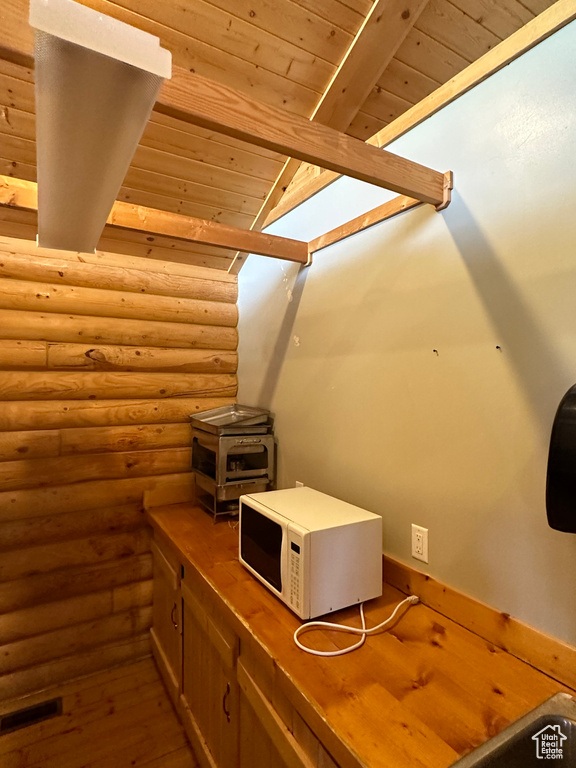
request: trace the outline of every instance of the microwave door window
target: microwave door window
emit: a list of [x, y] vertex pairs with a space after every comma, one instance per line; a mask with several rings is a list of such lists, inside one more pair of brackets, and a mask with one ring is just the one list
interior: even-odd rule
[[279, 592], [282, 592], [281, 565], [282, 533], [282, 526], [243, 503], [242, 508], [241, 539], [241, 554], [244, 561], [249, 565], [267, 582]]

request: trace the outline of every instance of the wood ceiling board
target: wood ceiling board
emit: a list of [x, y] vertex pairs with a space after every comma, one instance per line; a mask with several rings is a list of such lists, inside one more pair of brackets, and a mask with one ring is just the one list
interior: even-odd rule
[[356, 116], [352, 122], [347, 132], [350, 135], [364, 142], [384, 125], [381, 119], [368, 115], [364, 112], [360, 111]]
[[219, 189], [227, 193], [233, 193], [249, 199], [260, 201], [264, 199], [271, 183], [268, 180], [251, 176], [247, 176], [231, 169], [218, 167], [195, 159], [188, 158], [145, 146], [140, 145], [136, 150], [131, 165], [135, 168], [148, 171], [180, 180]]
[[32, 142], [35, 141], [35, 118], [30, 114], [11, 107], [5, 106], [0, 98], [0, 147], [2, 143], [2, 135], [10, 136], [16, 138], [21, 138]]
[[[223, 190], [217, 187], [206, 186], [137, 168], [130, 167], [118, 196], [119, 199], [143, 205], [145, 199], [147, 206], [213, 220], [229, 220], [239, 221], [239, 226], [249, 225], [260, 208], [260, 201]], [[0, 169], [3, 174], [17, 177], [36, 182], [35, 143], [4, 134], [0, 134]]]
[[8, 76], [34, 84], [34, 76], [33, 69], [29, 67], [21, 66], [0, 57], [0, 73], [4, 74]]
[[[234, 2], [230, 0], [211, 0], [211, 4], [229, 13], [247, 21], [256, 28], [270, 32], [274, 35], [318, 56], [334, 65], [338, 64], [357, 30], [353, 28], [346, 30], [339, 26], [336, 20], [328, 21], [307, 8], [291, 0], [250, 0], [250, 2]], [[338, 16], [338, 4], [333, 4], [333, 13], [342, 24], [344, 20]], [[133, 0], [134, 4], [139, 5], [138, 0]], [[358, 27], [363, 19], [358, 19]]]
[[[140, 189], [135, 189], [123, 186], [116, 197], [120, 201], [160, 210], [165, 210], [173, 213], [200, 218], [247, 229], [253, 217], [252, 213], [240, 213], [212, 207], [203, 204], [149, 192], [144, 192]], [[17, 176], [13, 173], [8, 175]]]
[[192, 202], [203, 206], [247, 214], [255, 214], [260, 205], [258, 200], [217, 188], [203, 185], [134, 167], [130, 167], [123, 185], [139, 192], [164, 195], [183, 202]]
[[369, 11], [372, 4], [373, 0], [338, 0], [343, 5], [344, 5], [365, 17]]
[[388, 92], [403, 99], [412, 105], [424, 98], [428, 95], [440, 85], [440, 83], [419, 71], [418, 71], [394, 58], [390, 63], [386, 70], [378, 82], [378, 86]]
[[541, 13], [553, 5], [555, 0], [522, 0], [522, 3], [536, 15]]
[[507, 38], [522, 26], [532, 20], [535, 15], [518, 0], [450, 0], [454, 5], [484, 27], [501, 39]]
[[376, 119], [382, 124], [391, 122], [412, 106], [412, 103], [389, 92], [379, 86], [373, 90], [368, 98], [362, 106], [361, 115], [368, 115]]
[[[298, 83], [286, 77], [262, 68], [251, 60], [240, 58], [226, 51], [208, 44], [197, 38], [192, 38], [171, 27], [158, 23], [137, 12], [139, 4], [134, 0], [130, 3], [131, 8], [121, 7], [106, 0], [83, 0], [83, 4], [134, 26], [159, 37], [162, 45], [171, 51], [174, 65], [196, 72], [219, 81], [223, 80], [232, 87], [297, 114], [309, 114], [318, 98], [318, 92], [309, 86]], [[10, 0], [10, 2], [22, 2], [25, 0]]]
[[397, 51], [396, 58], [401, 62], [417, 70], [442, 83], [448, 80], [469, 65], [468, 60], [417, 29], [413, 28], [410, 34]]
[[251, 99], [227, 87], [181, 70], [174, 70], [172, 81], [165, 81], [158, 99], [156, 110], [193, 123], [202, 125], [283, 153], [397, 192], [415, 197], [429, 203], [438, 204], [442, 199], [443, 174], [381, 150], [375, 150], [325, 126], [293, 116]]
[[30, 141], [36, 141], [36, 121], [33, 115], [28, 112], [23, 112], [17, 108], [4, 106], [0, 95], [0, 133]]
[[[267, 180], [275, 179], [282, 166], [280, 156], [273, 157], [267, 157], [247, 151], [239, 146], [240, 142], [234, 147], [225, 144], [212, 139], [198, 136], [160, 124], [153, 119], [148, 124], [141, 141], [141, 145], [198, 161], [206, 164], [228, 169], [249, 176]], [[242, 147], [250, 146], [242, 141]]]
[[[261, 172], [256, 179], [228, 169], [222, 169], [197, 160], [193, 160], [162, 151], [140, 146], [137, 150], [131, 166], [134, 172], [128, 174], [125, 186], [136, 186], [136, 182], [132, 183], [138, 170], [157, 174], [164, 177], [158, 188], [175, 196], [182, 196], [199, 204], [207, 203], [215, 207], [233, 210], [245, 208], [247, 200], [255, 195], [252, 209], [248, 208], [249, 213], [258, 209], [270, 186], [272, 178]], [[35, 162], [31, 144], [22, 144], [16, 149], [14, 144], [7, 141], [2, 149], [2, 133], [24, 138], [30, 142], [35, 139], [35, 122], [32, 114], [0, 106], [0, 152], [14, 160], [31, 164]], [[210, 219], [220, 211], [198, 211], [189, 214]], [[224, 152], [226, 147], [204, 140], [195, 139], [209, 148], [219, 145]], [[257, 162], [266, 163], [269, 171], [270, 161], [243, 153]], [[169, 210], [185, 213], [181, 206], [171, 204]], [[0, 105], [5, 77], [0, 74]], [[216, 190], [233, 193], [226, 199], [220, 192], [215, 195]], [[150, 125], [150, 129], [164, 131], [168, 129]], [[156, 188], [155, 182], [149, 183], [147, 189]], [[282, 166], [275, 163], [274, 168]], [[33, 86], [21, 83], [29, 88]], [[209, 186], [209, 191], [202, 187]], [[151, 205], [148, 201], [142, 204]]]
[[25, 0], [3, 0], [0, 10], [0, 57], [33, 68], [33, 61], [29, 61], [33, 56], [33, 32], [28, 22], [28, 15], [29, 11], [28, 4]]
[[[160, 3], [155, 0], [116, 0], [116, 4], [141, 15], [152, 21], [216, 48], [268, 71], [273, 72], [297, 83], [321, 92], [332, 75], [334, 64], [324, 58], [320, 50], [311, 54], [300, 42], [296, 45], [284, 35], [285, 27], [276, 20], [273, 32], [263, 29], [244, 19], [236, 13], [237, 4], [228, 3], [230, 10], [226, 11], [201, 0], [196, 0], [192, 3], [183, 3], [178, 0], [164, 0]], [[283, 6], [293, 5], [284, 0], [274, 0], [281, 19]], [[327, 52], [334, 56], [334, 45]], [[318, 31], [323, 36], [327, 33], [324, 29]]]
[[298, 5], [312, 13], [353, 34], [360, 26], [370, 9], [372, 3], [371, 0], [360, 0], [360, 2], [337, 0], [292, 0]]
[[[158, 36], [162, 45], [171, 51], [175, 65], [200, 72], [205, 76], [222, 79], [232, 86], [297, 114], [308, 114], [318, 100], [318, 92], [260, 68], [251, 62], [232, 56], [226, 52], [208, 45], [148, 19], [134, 12], [113, 4], [107, 0], [91, 0], [82, 4]], [[33, 34], [28, 22], [28, 0], [3, 0], [0, 21], [0, 53], [5, 58], [33, 68]]]
[[[172, 157], [183, 158], [201, 163], [203, 168], [214, 167], [253, 177], [258, 180], [274, 180], [282, 167], [280, 156], [268, 153], [268, 157], [249, 151], [250, 145], [225, 137], [229, 141], [228, 145], [212, 139], [208, 131], [203, 131], [204, 136], [198, 135], [200, 130], [196, 128], [196, 132], [179, 130], [171, 126], [160, 124], [155, 118], [170, 120], [166, 116], [153, 114], [141, 140], [141, 146], [149, 147], [167, 154], [169, 163]], [[0, 131], [35, 141], [34, 84], [0, 73]], [[264, 183], [260, 193], [263, 198], [266, 190]], [[172, 121], [173, 125], [183, 126], [181, 122]]]
[[499, 43], [500, 39], [457, 8], [448, 0], [431, 0], [416, 24], [416, 28], [443, 44], [470, 62], [480, 57]]
[[36, 151], [35, 142], [3, 133], [0, 137], [0, 155], [25, 166], [33, 166], [35, 176], [36, 156]]

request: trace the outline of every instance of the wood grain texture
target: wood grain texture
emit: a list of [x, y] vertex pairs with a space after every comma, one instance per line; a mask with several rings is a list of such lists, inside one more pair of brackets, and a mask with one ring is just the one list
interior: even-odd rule
[[[361, 650], [336, 660], [305, 655], [293, 644], [292, 635], [299, 620], [237, 562], [237, 533], [224, 522], [214, 525], [208, 515], [186, 503], [157, 509], [148, 513], [156, 534], [178, 547], [185, 570], [185, 581], [203, 607], [216, 602], [240, 640], [240, 660], [244, 665], [245, 649], [256, 649], [256, 666], [248, 659], [249, 674], [267, 699], [271, 690], [282, 692], [338, 765], [354, 768], [360, 766], [420, 765], [441, 768], [451, 765], [458, 756], [480, 744], [556, 691], [570, 689], [423, 603], [408, 610], [390, 630], [370, 637]], [[367, 625], [380, 623], [403, 596], [397, 588], [385, 583], [383, 596], [367, 605]], [[329, 649], [346, 645], [351, 641], [339, 632], [322, 631], [308, 633], [308, 642], [312, 647]], [[333, 618], [340, 622], [358, 622], [357, 609], [338, 612]], [[382, 739], [382, 722], [386, 721], [386, 735]], [[262, 655], [269, 660], [261, 665]], [[283, 728], [278, 720], [273, 727]]]
[[11, 430], [35, 429], [41, 420], [43, 428], [58, 428], [109, 425], [128, 425], [140, 423], [162, 423], [187, 422], [190, 414], [234, 403], [234, 397], [205, 397], [200, 393], [196, 398], [182, 397], [155, 399], [125, 399], [89, 400], [59, 400], [60, 408], [56, 409], [51, 401], [43, 400], [28, 400], [4, 401], [0, 410], [0, 429]]
[[372, 148], [327, 127], [295, 117], [250, 99], [231, 89], [188, 72], [174, 70], [172, 80], [165, 82], [155, 109], [173, 117], [227, 134], [352, 177], [434, 204], [441, 200], [441, 173], [383, 151], [373, 152]]
[[[555, 4], [543, 3], [539, 15], [501, 42], [494, 35], [480, 44], [484, 49], [481, 56], [471, 63], [461, 56], [459, 63], [452, 64], [443, 60], [437, 70], [429, 69], [426, 74], [441, 78], [444, 84], [369, 138], [367, 142], [375, 146], [384, 147], [476, 85], [573, 20], [576, 16], [573, 0], [559, 0]], [[266, 219], [265, 226], [269, 225], [330, 184], [339, 177], [338, 173], [309, 168], [303, 182], [293, 186]], [[407, 39], [399, 52], [400, 59], [407, 64], [415, 64], [415, 59], [409, 52], [435, 45], [438, 41], [427, 23], [421, 27], [422, 16], [412, 33]], [[439, 31], [450, 27], [446, 14], [464, 19], [465, 14], [447, 2], [437, 1], [428, 5], [426, 12], [434, 19], [433, 23]], [[435, 54], [440, 54], [437, 48]]]
[[232, 283], [227, 283], [202, 277], [173, 276], [133, 269], [128, 266], [110, 266], [73, 261], [54, 255], [50, 257], [6, 251], [0, 242], [0, 275], [5, 278], [30, 281], [45, 281], [49, 283], [119, 291], [129, 291], [139, 294], [149, 294], [190, 299], [235, 303], [237, 296], [237, 286]]
[[[178, 238], [187, 241], [226, 249], [235, 248], [242, 251], [305, 263], [307, 257], [305, 244], [300, 241], [236, 228], [219, 223], [167, 211], [133, 205], [118, 200], [113, 206], [107, 221], [108, 225], [126, 229]], [[37, 186], [34, 181], [4, 176], [0, 176], [0, 206], [37, 210]]]
[[61, 485], [67, 482], [77, 483], [98, 478], [112, 479], [156, 474], [181, 473], [189, 470], [191, 463], [191, 448], [175, 448], [158, 450], [94, 454], [11, 461], [0, 464], [0, 491], [5, 491]]
[[[0, 308], [7, 322], [0, 334], [0, 382], [6, 397], [0, 419], [0, 700], [150, 653], [152, 567], [149, 532], [143, 516], [143, 494], [161, 485], [167, 498], [192, 498], [189, 414], [234, 401], [236, 386], [236, 279], [209, 269], [126, 256], [124, 261], [111, 253], [81, 254], [43, 251], [31, 243], [1, 237], [0, 242]], [[53, 302], [48, 314], [34, 308], [35, 302]], [[213, 342], [203, 349], [202, 337]], [[202, 326], [202, 314], [211, 324]]]
[[[62, 369], [107, 371], [135, 371], [189, 373], [235, 373], [238, 359], [235, 352], [212, 350], [199, 350], [103, 345], [62, 344], [48, 343], [45, 346], [46, 367], [53, 369]], [[25, 367], [37, 367], [41, 355], [36, 342], [22, 342], [0, 341], [0, 368], [8, 364], [15, 353], [24, 359]], [[4, 345], [10, 345], [6, 350]]]
[[[62, 712], [60, 716], [2, 736], [0, 751], [2, 763], [6, 767], [42, 765], [48, 768], [58, 765], [78, 768], [82, 765], [104, 765], [108, 768], [120, 768], [127, 765], [169, 768], [197, 768], [197, 763], [185, 740], [183, 732], [174, 715], [153, 661], [149, 657], [138, 661], [121, 657], [121, 644], [113, 657], [113, 646], [102, 650], [103, 659], [117, 665], [99, 672], [96, 664], [92, 670], [88, 665], [98, 657], [96, 651], [83, 654], [86, 674], [81, 680], [52, 686], [44, 694], [45, 698], [62, 697]], [[11, 701], [17, 705], [30, 706], [43, 699], [28, 693], [20, 702]]]
[[59, 570], [17, 578], [0, 584], [0, 605], [4, 613], [16, 612], [30, 606], [34, 607], [52, 603], [56, 593], [61, 600], [76, 596], [84, 596], [94, 591], [131, 585], [152, 578], [152, 561], [150, 553], [147, 552], [114, 560], [92, 563], [78, 564]]
[[203, 393], [213, 397], [219, 395], [235, 397], [236, 389], [236, 377], [230, 374], [182, 374], [114, 372], [33, 372], [5, 371], [0, 379], [0, 400], [33, 400], [42, 399], [51, 400], [74, 399], [158, 398], [175, 396], [196, 397]]
[[25, 281], [4, 278], [0, 277], [0, 308], [75, 314], [105, 317], [113, 317], [231, 327], [237, 326], [238, 314], [235, 304], [172, 297], [145, 295], [139, 293]]
[[418, 594], [423, 602], [449, 618], [471, 629], [478, 635], [494, 645], [540, 669], [553, 678], [576, 690], [576, 648], [547, 635], [508, 615], [492, 608], [390, 557], [385, 557], [384, 564], [385, 577], [388, 582], [404, 592]]
[[15, 521], [22, 523], [26, 520], [40, 517], [71, 513], [76, 514], [109, 506], [139, 504], [146, 492], [157, 491], [159, 500], [162, 493], [169, 495], [180, 492], [185, 488], [191, 488], [193, 479], [189, 471], [181, 473], [121, 479], [100, 479], [84, 481], [80, 484], [68, 484], [35, 490], [18, 490], [0, 493], [0, 522]]
[[19, 340], [41, 340], [61, 342], [81, 342], [139, 346], [235, 350], [237, 346], [237, 332], [235, 328], [214, 326], [190, 325], [186, 323], [155, 321], [144, 321], [121, 318], [101, 318], [96, 315], [82, 315], [0, 309], [0, 338]]
[[107, 670], [112, 667], [145, 658], [150, 656], [150, 643], [149, 630], [131, 638], [114, 642], [27, 668], [9, 673], [1, 677], [3, 697], [12, 701], [12, 708], [15, 699], [48, 688], [64, 681], [74, 680], [101, 670]]
[[[0, 238], [0, 249], [5, 259], [12, 255], [24, 257], [23, 266], [25, 273], [5, 275], [27, 280], [25, 275], [34, 274], [36, 257], [45, 257], [39, 260], [50, 272], [50, 279], [55, 281], [54, 271], [65, 282], [92, 287], [114, 288], [115, 284], [122, 290], [133, 290], [175, 296], [195, 297], [191, 292], [194, 285], [190, 280], [201, 280], [203, 285], [208, 285], [210, 293], [196, 298], [236, 301], [237, 279], [220, 269], [214, 269], [176, 260], [161, 260], [146, 253], [144, 257], [128, 252], [107, 251], [103, 248], [91, 254], [43, 249], [32, 242], [2, 234]], [[106, 238], [114, 233], [117, 243], [124, 243], [124, 251], [131, 243], [123, 241], [121, 230], [106, 231]], [[70, 269], [74, 272], [69, 281], [58, 273]], [[147, 251], [154, 248], [155, 239], [151, 241], [145, 239]], [[102, 267], [102, 272], [90, 268], [95, 266]], [[211, 292], [224, 290], [224, 294]], [[228, 284], [227, 288], [222, 287], [222, 283]], [[10, 258], [5, 266], [10, 264]]]

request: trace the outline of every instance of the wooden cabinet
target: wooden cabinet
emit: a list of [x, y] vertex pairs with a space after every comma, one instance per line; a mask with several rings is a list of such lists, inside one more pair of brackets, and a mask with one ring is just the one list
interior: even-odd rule
[[182, 586], [183, 635], [182, 640], [182, 689], [181, 702], [183, 718], [194, 746], [203, 753], [199, 758], [208, 766], [217, 766], [221, 768], [237, 768], [239, 727], [238, 712], [238, 687], [235, 668], [239, 645], [237, 636], [219, 617], [207, 611], [184, 581]]
[[180, 586], [180, 566], [166, 549], [161, 548], [155, 540], [152, 545], [154, 569], [153, 596], [153, 613], [151, 635], [153, 653], [173, 702], [176, 706], [180, 695], [181, 681], [181, 609]]
[[154, 598], [152, 644], [157, 662], [202, 768], [254, 768], [261, 766], [272, 768], [338, 768], [296, 710], [276, 688], [274, 680], [274, 664], [261, 648], [256, 649], [247, 637], [241, 642], [219, 597], [196, 588], [191, 567], [184, 572], [169, 550], [160, 547], [157, 540], [152, 545], [154, 559]]
[[[236, 670], [240, 689], [240, 729], [239, 768], [254, 768], [254, 766], [274, 766], [274, 768], [317, 768], [319, 762], [314, 759], [318, 754], [319, 744], [317, 740], [312, 749], [313, 755], [308, 755], [305, 745], [301, 745], [288, 726], [258, 685], [241, 659]], [[293, 729], [297, 713], [289, 708], [284, 708]]]

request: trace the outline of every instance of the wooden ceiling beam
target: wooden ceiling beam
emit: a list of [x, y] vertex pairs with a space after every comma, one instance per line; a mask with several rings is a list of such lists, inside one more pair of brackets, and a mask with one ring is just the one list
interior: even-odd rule
[[194, 124], [319, 166], [435, 205], [443, 204], [443, 173], [369, 145], [331, 128], [265, 104], [222, 84], [178, 68], [174, 68], [172, 80], [165, 81], [155, 107], [156, 111], [185, 122]]
[[[369, 144], [379, 147], [386, 146], [452, 102], [563, 27], [576, 19], [576, 0], [558, 0], [556, 2], [499, 44], [471, 64], [367, 140]], [[338, 173], [308, 168], [309, 173], [296, 188], [290, 189], [277, 206], [269, 214], [262, 226], [268, 226], [328, 186], [340, 177]]]
[[[369, 145], [336, 130], [258, 101], [227, 86], [178, 67], [173, 67], [173, 78], [165, 81], [154, 110], [186, 123], [197, 125], [360, 180], [436, 205], [443, 203], [443, 173]], [[19, 64], [31, 65], [29, 50], [19, 48], [19, 38], [0, 35], [0, 56]]]
[[[376, 85], [400, 46], [422, 12], [429, 0], [376, 0], [365, 19], [309, 119], [345, 132], [371, 91]], [[288, 158], [249, 229], [260, 231], [264, 226], [269, 213], [277, 206], [301, 164], [300, 159]], [[238, 273], [243, 262], [238, 253], [229, 271]]]
[[[109, 226], [166, 236], [191, 242], [278, 258], [304, 264], [308, 263], [308, 247], [306, 242], [250, 231], [200, 219], [116, 201], [107, 220]], [[0, 205], [20, 209], [37, 210], [37, 183], [5, 176], [0, 176]]]

